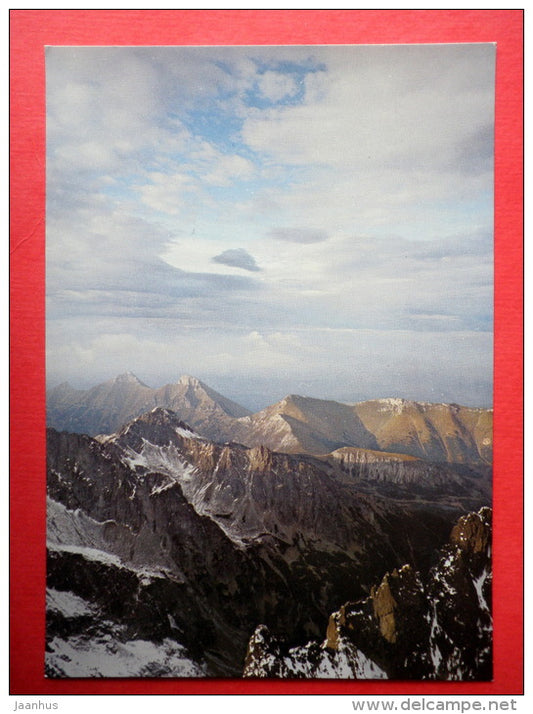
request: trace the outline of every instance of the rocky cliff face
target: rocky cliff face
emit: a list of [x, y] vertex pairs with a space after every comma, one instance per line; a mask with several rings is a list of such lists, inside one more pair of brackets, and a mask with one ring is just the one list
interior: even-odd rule
[[322, 642], [293, 647], [273, 636], [264, 625], [259, 625], [250, 640], [245, 661], [244, 677], [333, 677], [364, 678], [464, 680], [490, 680], [492, 675], [491, 558], [491, 510], [483, 507], [479, 512], [468, 514], [460, 518], [451, 533], [450, 541], [439, 553], [435, 564], [424, 577], [407, 564], [386, 574], [378, 585], [372, 587], [368, 597], [345, 604], [330, 616], [325, 638]]
[[[184, 496], [177, 478], [169, 478], [168, 474], [149, 470], [140, 477], [118, 458], [116, 448], [103, 445], [88, 437], [50, 432], [48, 450], [49, 468], [48, 585], [53, 591], [66, 592], [82, 600], [96, 614], [90, 635], [98, 641], [109, 634], [111, 646], [120, 649], [133, 643], [148, 642], [160, 650], [169, 638], [185, 652], [187, 660], [212, 674], [238, 674], [251, 619], [259, 612], [270, 622], [289, 623], [294, 614], [278, 610], [279, 603], [290, 598], [285, 574], [253, 553], [236, 545], [212, 519], [197, 512]], [[61, 653], [73, 649], [90, 652], [94, 644], [74, 622], [66, 625], [69, 635], [65, 640], [55, 618], [49, 619], [48, 634], [50, 653], [48, 664], [50, 674], [68, 674], [68, 667], [63, 669]], [[84, 642], [76, 648], [73, 638]]]
[[[118, 433], [96, 438], [48, 430], [48, 589], [47, 668], [50, 676], [138, 676], [159, 671], [161, 676], [229, 676], [240, 676], [250, 634], [262, 622], [274, 636], [298, 644], [319, 637], [330, 612], [348, 600], [365, 598], [386, 571], [395, 572], [406, 562], [427, 571], [455, 518], [487, 501], [490, 495], [481, 476], [446, 467], [438, 477], [398, 479], [397, 464], [418, 464], [417, 460], [378, 461], [382, 474], [364, 472], [368, 464], [351, 463], [348, 470], [334, 455], [322, 458], [274, 452], [263, 446], [247, 448], [239, 444], [219, 444], [201, 437], [169, 409], [157, 408], [125, 425]], [[357, 671], [386, 671], [381, 663], [361, 656]], [[107, 661], [117, 652], [117, 669]], [[332, 648], [327, 648], [328, 661], [333, 661]]]

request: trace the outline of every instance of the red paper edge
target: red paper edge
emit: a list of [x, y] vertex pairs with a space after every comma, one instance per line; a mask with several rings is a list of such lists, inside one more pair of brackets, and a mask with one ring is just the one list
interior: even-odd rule
[[[24, 10], [10, 10], [10, 530], [10, 694], [28, 695], [93, 694], [341, 694], [346, 695], [523, 694], [523, 10]], [[45, 495], [45, 330], [44, 313], [45, 169], [45, 90], [44, 45], [368, 44], [370, 43], [497, 42], [495, 165], [495, 264], [494, 511], [494, 680], [489, 683], [449, 683], [341, 681], [162, 680], [50, 680], [44, 678]]]

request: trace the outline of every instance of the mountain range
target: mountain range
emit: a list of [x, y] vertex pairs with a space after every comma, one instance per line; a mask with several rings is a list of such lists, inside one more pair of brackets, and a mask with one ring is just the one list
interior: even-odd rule
[[251, 447], [263, 445], [272, 450], [288, 453], [326, 454], [344, 448], [358, 449], [399, 454], [437, 462], [489, 465], [492, 461], [492, 410], [445, 404], [424, 403], [400, 399], [380, 399], [351, 404], [292, 395], [254, 414], [215, 391], [194, 377], [182, 376], [177, 383], [154, 389], [147, 386], [130, 372], [87, 390], [76, 390], [65, 382], [47, 393], [47, 424], [55, 429], [91, 435], [114, 433], [128, 421], [156, 407], [169, 408], [205, 438], [215, 442], [236, 442]]
[[250, 415], [249, 411], [216, 392], [193, 377], [183, 376], [178, 382], [155, 389], [149, 387], [129, 372], [86, 390], [76, 390], [66, 382], [47, 392], [47, 425], [57, 429], [92, 435], [114, 432], [128, 421], [158, 406], [166, 407], [179, 413], [180, 417], [210, 438], [224, 440], [227, 426], [235, 418]]
[[[85, 392], [76, 392], [63, 385], [49, 395], [50, 423], [59, 425], [61, 413], [78, 424], [93, 423], [93, 435], [49, 428], [47, 434], [48, 547], [46, 669], [49, 677], [128, 676], [206, 677], [275, 676], [338, 676], [482, 679], [489, 677], [491, 619], [489, 610], [490, 560], [487, 507], [491, 501], [491, 470], [488, 462], [491, 412], [462, 407], [387, 400], [350, 405], [292, 396], [258, 414], [250, 414], [193, 378], [185, 377], [172, 386], [152, 391], [130, 374]], [[483, 537], [463, 519], [483, 520]], [[457, 656], [467, 639], [469, 643], [468, 666]], [[156, 397], [173, 399], [173, 407], [152, 404]], [[458, 612], [469, 615], [465, 628], [456, 627]], [[405, 615], [414, 601], [420, 604], [410, 621]], [[135, 417], [121, 421], [130, 410], [141, 410]], [[479, 540], [484, 559], [474, 556]], [[397, 634], [413, 629], [410, 639]]]

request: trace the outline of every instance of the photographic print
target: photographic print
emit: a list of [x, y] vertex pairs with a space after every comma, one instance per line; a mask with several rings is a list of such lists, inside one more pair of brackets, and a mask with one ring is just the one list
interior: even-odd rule
[[494, 87], [496, 46], [491, 43], [386, 45], [46, 47], [46, 267], [47, 563], [45, 672], [48, 678], [124, 677], [490, 681], [492, 677], [492, 499]]

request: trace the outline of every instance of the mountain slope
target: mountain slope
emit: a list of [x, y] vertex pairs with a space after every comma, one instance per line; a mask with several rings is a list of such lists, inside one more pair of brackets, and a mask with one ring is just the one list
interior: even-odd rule
[[416, 402], [400, 399], [385, 399], [358, 403], [353, 408], [365, 426], [375, 437], [380, 449], [390, 451], [397, 451], [433, 461], [444, 461], [461, 463], [483, 461], [490, 464], [492, 460], [492, 410], [470, 408], [452, 404], [436, 404]]
[[363, 448], [378, 448], [378, 444], [372, 433], [367, 430], [353, 409], [349, 406], [338, 402], [308, 398], [295, 395], [290, 395], [281, 401], [256, 414], [241, 418], [234, 428], [234, 439], [250, 446], [264, 445], [274, 450], [292, 453], [308, 453], [321, 454], [330, 452], [343, 446], [355, 446]]
[[[379, 458], [380, 479], [362, 463], [343, 468], [341, 459], [275, 453], [263, 447], [247, 448], [238, 444], [216, 444], [197, 435], [169, 409], [157, 408], [130, 422], [114, 435], [95, 437], [48, 430], [48, 587], [47, 664], [49, 676], [79, 676], [80, 668], [87, 667], [86, 676], [108, 676], [117, 669], [96, 668], [90, 654], [98, 651], [106, 663], [110, 652], [133, 653], [129, 672], [161, 672], [161, 676], [185, 676], [179, 672], [193, 671], [198, 676], [235, 676], [241, 674], [247, 643], [258, 622], [265, 623], [274, 634], [298, 643], [319, 636], [329, 613], [351, 598], [363, 597], [383, 574], [408, 562], [424, 569], [429, 568], [436, 548], [442, 545], [455, 517], [491, 499], [480, 476], [448, 468], [422, 476], [418, 460]], [[399, 479], [398, 464], [404, 469]]]
[[350, 447], [399, 453], [436, 462], [465, 463], [492, 463], [492, 410], [463, 407], [455, 405], [422, 403], [396, 399], [367, 401], [352, 405], [291, 395], [280, 402], [258, 413], [238, 419], [233, 429], [234, 439], [249, 446], [263, 444], [274, 450], [281, 450], [293, 453], [323, 454], [343, 447]]

